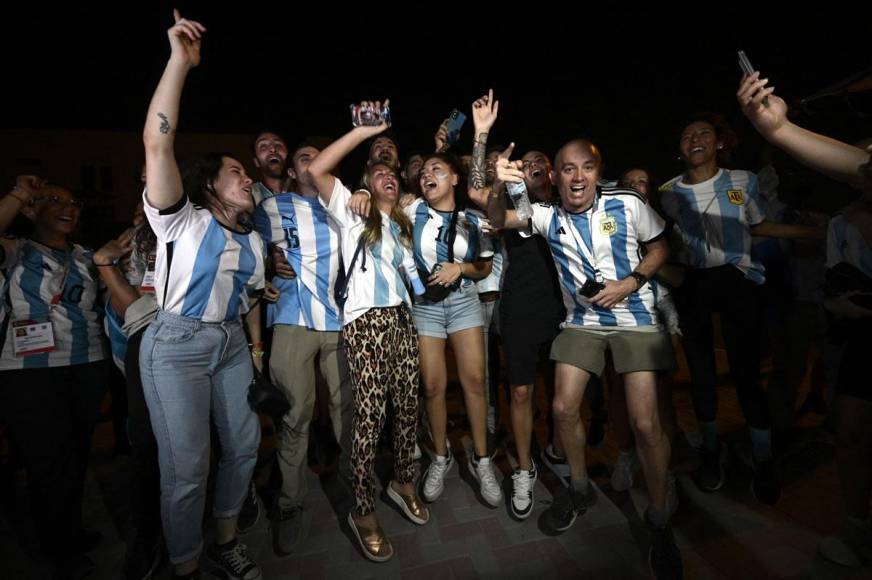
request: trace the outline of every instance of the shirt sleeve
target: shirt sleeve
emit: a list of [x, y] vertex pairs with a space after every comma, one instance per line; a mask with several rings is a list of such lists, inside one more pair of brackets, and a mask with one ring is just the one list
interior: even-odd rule
[[532, 204], [533, 214], [529, 221], [529, 226], [519, 231], [520, 235], [524, 237], [528, 237], [533, 234], [537, 234], [543, 236], [547, 235], [549, 225], [552, 219], [556, 207], [550, 204], [536, 203]]
[[633, 202], [635, 206], [633, 213], [635, 218], [633, 226], [639, 243], [647, 243], [661, 236], [665, 229], [665, 223], [658, 213], [648, 205], [633, 197]]
[[361, 220], [361, 218], [349, 210], [348, 206], [352, 193], [342, 183], [339, 179], [334, 179], [334, 186], [329, 204], [324, 204], [322, 199], [319, 195], [319, 200], [325, 207], [329, 213], [340, 226], [347, 228]]
[[162, 242], [171, 242], [180, 238], [187, 229], [199, 219], [198, 213], [185, 195], [173, 206], [160, 210], [150, 205], [145, 190], [143, 196], [143, 203], [146, 216], [158, 240]]

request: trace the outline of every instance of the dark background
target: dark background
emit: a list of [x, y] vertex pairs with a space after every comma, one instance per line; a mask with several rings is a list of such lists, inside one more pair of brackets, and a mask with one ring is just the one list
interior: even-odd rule
[[[493, 86], [502, 108], [490, 142], [517, 141], [519, 152], [536, 147], [550, 154], [568, 137], [591, 136], [602, 148], [610, 177], [632, 163], [653, 166], [663, 179], [678, 173], [677, 130], [690, 112], [709, 110], [724, 113], [740, 135], [737, 165], [755, 170], [761, 142], [739, 112], [734, 95], [740, 74], [735, 51], [742, 48], [787, 101], [800, 99], [872, 66], [872, 21], [861, 5], [828, 3], [822, 8], [767, 12], [712, 3], [681, 11], [652, 10], [596, 11], [584, 3], [573, 9], [546, 3], [493, 5], [476, 15], [469, 4], [415, 3], [398, 10], [377, 2], [346, 7], [317, 2], [309, 5], [256, 2], [232, 4], [177, 2], [184, 16], [206, 25], [202, 65], [191, 73], [182, 99], [181, 132], [250, 133], [263, 126], [280, 128], [292, 143], [312, 135], [336, 137], [349, 127], [348, 105], [355, 100], [390, 98], [402, 155], [413, 149], [430, 149], [437, 124], [455, 107], [468, 113], [472, 101]], [[3, 39], [5, 100], [0, 117], [1, 128], [95, 129], [139, 132], [151, 95], [170, 51], [165, 31], [172, 24], [171, 3], [149, 2], [60, 8], [34, 2], [6, 10]], [[800, 122], [850, 141], [871, 133], [869, 95], [832, 98], [816, 103]], [[471, 118], [460, 141], [460, 150], [471, 147]]]

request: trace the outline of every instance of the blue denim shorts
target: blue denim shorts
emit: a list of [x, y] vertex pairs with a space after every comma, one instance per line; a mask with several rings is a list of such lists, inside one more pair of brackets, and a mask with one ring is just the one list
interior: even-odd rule
[[473, 283], [455, 291], [442, 301], [437, 303], [425, 302], [413, 305], [413, 317], [419, 335], [440, 338], [447, 338], [447, 336], [466, 329], [479, 327], [483, 325], [482, 313], [477, 291]]

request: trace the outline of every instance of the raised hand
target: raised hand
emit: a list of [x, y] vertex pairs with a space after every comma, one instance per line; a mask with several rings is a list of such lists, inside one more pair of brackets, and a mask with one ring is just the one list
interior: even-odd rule
[[207, 29], [198, 22], [182, 18], [178, 10], [174, 9], [173, 13], [174, 15], [175, 23], [167, 32], [170, 41], [171, 49], [171, 59], [175, 59], [191, 67], [196, 67], [200, 62], [200, 56], [202, 35]]
[[135, 228], [129, 228], [122, 233], [117, 239], [111, 240], [105, 244], [93, 254], [92, 260], [96, 264], [101, 264], [106, 265], [112, 263], [131, 252], [134, 246], [133, 241], [135, 233]]
[[493, 90], [489, 89], [488, 94], [483, 96], [475, 101], [472, 106], [472, 113], [474, 124], [476, 138], [481, 132], [488, 133], [498, 117], [499, 101], [495, 101], [493, 95]]
[[[366, 139], [381, 133], [388, 129], [390, 126], [385, 119], [380, 125], [361, 125], [355, 128], [357, 131], [364, 134]], [[383, 109], [388, 107], [390, 103], [389, 99], [385, 99], [383, 104], [379, 101], [363, 101], [359, 104], [361, 108], [369, 107], [380, 113]]]
[[736, 96], [744, 114], [764, 137], [772, 135], [786, 123], [788, 107], [784, 100], [773, 94], [775, 87], [767, 87], [768, 79], [760, 79], [760, 73], [756, 71], [751, 75], [743, 76]]
[[515, 147], [515, 143], [511, 143], [499, 156], [496, 163], [496, 180], [503, 182], [509, 182], [518, 183], [524, 181], [524, 173], [522, 169], [522, 160], [510, 161], [510, 157]]
[[447, 141], [448, 137], [448, 124], [449, 120], [445, 119], [440, 125], [434, 137], [435, 147], [436, 147], [435, 151], [439, 153], [446, 151], [448, 147]]

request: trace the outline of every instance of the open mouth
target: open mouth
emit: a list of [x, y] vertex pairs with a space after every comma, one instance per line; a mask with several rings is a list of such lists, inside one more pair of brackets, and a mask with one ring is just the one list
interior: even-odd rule
[[74, 221], [73, 217], [69, 216], [57, 216], [57, 220], [59, 221], [72, 223]]
[[542, 176], [543, 172], [542, 170], [538, 168], [534, 168], [531, 172], [531, 176], [533, 179], [537, 179]]
[[396, 190], [396, 185], [393, 183], [388, 183], [384, 185], [384, 190], [387, 192], [395, 192]]
[[570, 190], [574, 193], [582, 193], [586, 190], [586, 186], [584, 185], [574, 185], [570, 187]]
[[705, 150], [704, 147], [700, 146], [699, 146], [692, 148], [690, 152], [692, 154], [701, 153]]

